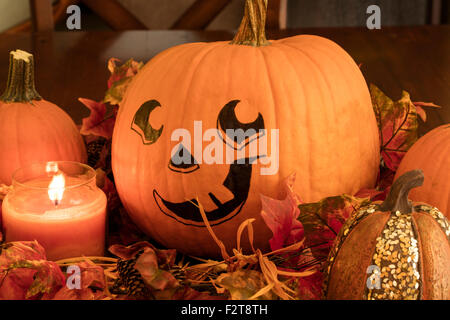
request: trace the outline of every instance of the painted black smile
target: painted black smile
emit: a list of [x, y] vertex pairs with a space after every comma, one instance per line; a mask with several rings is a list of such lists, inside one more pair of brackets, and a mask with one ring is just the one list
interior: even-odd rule
[[[246, 201], [249, 193], [252, 170], [252, 163], [256, 158], [245, 159], [245, 163], [241, 164], [236, 161], [231, 165], [227, 176], [223, 183], [224, 187], [231, 191], [234, 197], [230, 200], [223, 203], [211, 192], [208, 194], [217, 207], [216, 209], [209, 211], [205, 211], [206, 217], [211, 225], [217, 225], [226, 221], [232, 218], [239, 213]], [[167, 215], [186, 225], [200, 226], [204, 226], [202, 217], [198, 208], [198, 204], [197, 199], [176, 203], [165, 200], [154, 188], [153, 194], [156, 203], [161, 211]], [[182, 222], [179, 218], [184, 220]]]

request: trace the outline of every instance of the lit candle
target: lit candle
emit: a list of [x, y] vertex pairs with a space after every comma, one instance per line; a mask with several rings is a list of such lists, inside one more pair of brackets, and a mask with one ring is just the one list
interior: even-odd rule
[[4, 199], [2, 206], [3, 231], [6, 241], [17, 241], [36, 240], [46, 249], [48, 260], [56, 260], [70, 257], [87, 256], [104, 256], [106, 213], [106, 196], [96, 185], [96, 174], [94, 170], [86, 165], [75, 162], [59, 161], [35, 164], [20, 169], [13, 175], [13, 188]]

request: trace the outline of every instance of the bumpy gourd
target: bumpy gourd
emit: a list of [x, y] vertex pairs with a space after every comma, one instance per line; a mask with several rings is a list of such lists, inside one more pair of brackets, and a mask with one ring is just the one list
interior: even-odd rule
[[421, 186], [424, 180], [423, 171], [413, 170], [404, 174], [395, 181], [386, 200], [382, 203], [378, 202], [361, 209], [343, 225], [330, 252], [325, 270], [324, 299], [361, 300], [446, 300], [450, 299], [450, 223], [439, 210], [425, 203], [408, 201], [408, 194], [411, 189]]

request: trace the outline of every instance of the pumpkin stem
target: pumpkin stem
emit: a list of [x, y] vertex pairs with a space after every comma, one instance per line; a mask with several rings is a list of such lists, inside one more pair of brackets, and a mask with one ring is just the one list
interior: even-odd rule
[[10, 51], [10, 60], [7, 84], [4, 92], [0, 97], [0, 101], [7, 102], [30, 102], [33, 100], [42, 100], [42, 98], [36, 90], [35, 88], [34, 75], [34, 60], [33, 55], [22, 50]]
[[246, 0], [244, 16], [241, 23], [238, 31], [234, 38], [231, 42], [231, 44], [243, 45], [247, 45], [256, 47], [268, 45], [271, 43], [266, 39], [265, 28], [267, 12], [267, 8], [268, 0]]
[[411, 201], [408, 200], [408, 195], [411, 189], [418, 187], [422, 185], [424, 180], [424, 175], [422, 170], [413, 170], [407, 172], [401, 176], [394, 182], [386, 199], [381, 205], [380, 210], [383, 211], [390, 211], [394, 213], [398, 211], [404, 214], [413, 212], [413, 207]]

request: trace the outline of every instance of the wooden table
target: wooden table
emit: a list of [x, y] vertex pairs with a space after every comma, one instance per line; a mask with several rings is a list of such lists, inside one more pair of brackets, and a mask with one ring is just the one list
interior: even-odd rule
[[[130, 31], [126, 32], [57, 32], [49, 34], [0, 34], [0, 91], [4, 89], [8, 68], [9, 50], [21, 49], [34, 52], [36, 61], [37, 89], [44, 98], [55, 103], [65, 109], [78, 124], [90, 112], [76, 98], [83, 97], [100, 100], [104, 94], [108, 77], [107, 62], [109, 58], [114, 57], [124, 60], [131, 58], [141, 61], [147, 61], [163, 50], [172, 46], [188, 42], [226, 40], [232, 39], [233, 32], [157, 31]], [[420, 27], [393, 27], [380, 30], [370, 30], [363, 28], [315, 29], [301, 30], [284, 30], [268, 36], [273, 39], [300, 34], [314, 34], [324, 36], [340, 44], [357, 62], [362, 64], [361, 69], [368, 83], [374, 83], [393, 99], [400, 98], [402, 88], [410, 93], [413, 101], [430, 101], [442, 106], [442, 109], [428, 111], [429, 120], [422, 127], [422, 133], [442, 124], [450, 122], [450, 26], [422, 26]]]

